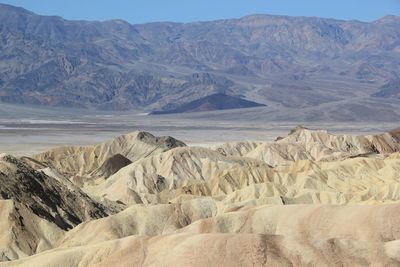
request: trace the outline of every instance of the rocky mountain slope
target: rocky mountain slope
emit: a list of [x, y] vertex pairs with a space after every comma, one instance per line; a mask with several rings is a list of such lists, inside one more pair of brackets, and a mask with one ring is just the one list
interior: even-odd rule
[[[399, 55], [400, 19], [392, 15], [373, 22], [343, 21], [329, 19], [259, 15], [250, 16], [239, 19], [189, 23], [154, 23], [139, 25], [132, 25], [120, 20], [100, 22], [68, 21], [61, 18], [40, 16], [26, 10], [2, 4], [0, 8], [0, 18], [2, 22], [0, 29], [0, 100], [4, 102], [73, 107], [90, 107], [112, 109], [144, 109], [148, 111], [158, 110], [166, 106], [173, 109], [183, 104], [217, 93], [222, 93], [267, 105], [262, 111], [286, 112], [295, 113], [293, 109], [309, 109], [334, 110], [328, 117], [335, 119], [355, 118], [374, 119], [373, 114], [383, 114], [387, 118], [394, 118], [398, 113], [395, 103], [390, 99], [371, 97], [387, 82], [398, 78], [399, 68]], [[393, 115], [384, 110], [371, 111], [371, 107], [384, 106], [391, 107]], [[364, 114], [371, 114], [365, 118]]]
[[275, 142], [232, 142], [224, 144], [215, 148], [224, 155], [249, 157], [261, 160], [273, 166], [284, 164], [300, 160], [329, 161], [352, 157], [364, 157], [373, 156], [376, 154], [386, 154], [400, 151], [399, 141], [400, 139], [400, 133], [398, 129], [379, 135], [360, 136], [342, 135], [335, 135], [331, 134], [326, 131], [315, 131], [299, 126], [292, 131], [286, 138], [278, 137]]

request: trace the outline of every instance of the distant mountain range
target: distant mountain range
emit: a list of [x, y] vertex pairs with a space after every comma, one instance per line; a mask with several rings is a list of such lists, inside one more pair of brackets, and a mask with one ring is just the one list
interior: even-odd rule
[[0, 102], [119, 110], [142, 109], [150, 112], [167, 107], [172, 110], [190, 102], [215, 94], [222, 94], [266, 105], [265, 110], [293, 110], [319, 107], [323, 108], [336, 106], [348, 113], [356, 112], [361, 114], [375, 106], [397, 98], [399, 93], [382, 94], [378, 93], [385, 84], [395, 83], [400, 77], [400, 17], [388, 16], [373, 22], [347, 21], [317, 18], [255, 15], [237, 19], [188, 23], [154, 23], [135, 25], [119, 20], [99, 22], [79, 21], [70, 21], [57, 17], [40, 16], [21, 8], [0, 4]]

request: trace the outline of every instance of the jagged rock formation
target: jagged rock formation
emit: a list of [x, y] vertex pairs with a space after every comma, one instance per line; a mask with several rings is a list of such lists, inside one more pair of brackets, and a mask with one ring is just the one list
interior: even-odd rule
[[91, 198], [74, 185], [67, 185], [39, 171], [34, 170], [21, 161], [9, 155], [2, 154], [0, 158], [0, 203], [2, 215], [2, 223], [0, 228], [3, 233], [0, 244], [0, 254], [1, 260], [10, 260], [29, 255], [51, 248], [63, 232], [74, 227], [82, 222], [107, 216], [121, 210], [113, 206], [104, 205]]
[[376, 154], [387, 154], [400, 151], [399, 139], [400, 137], [398, 129], [379, 135], [362, 136], [340, 135], [334, 135], [324, 131], [314, 131], [301, 127], [296, 127], [286, 138], [282, 138], [274, 142], [241, 142], [224, 144], [215, 149], [224, 155], [241, 156], [254, 158], [265, 162], [273, 166], [284, 164], [299, 160], [329, 161], [364, 155], [365, 156]]
[[[230, 206], [234, 204], [241, 205], [284, 204], [335, 204], [391, 202], [400, 200], [400, 192], [397, 185], [400, 179], [397, 175], [397, 170], [400, 166], [400, 158], [397, 153], [388, 158], [350, 158], [343, 161], [325, 162], [315, 162], [308, 160], [301, 160], [289, 165], [272, 168], [258, 161], [240, 160], [233, 161], [229, 158], [222, 157], [218, 161], [212, 158], [188, 165], [184, 162], [191, 160], [180, 155], [172, 158], [172, 167], [169, 161], [163, 162], [156, 158], [140, 161], [125, 168], [115, 174], [106, 183], [87, 189], [93, 194], [105, 197], [128, 204], [139, 203], [157, 203], [180, 202], [196, 197], [209, 196], [221, 202], [222, 205]], [[385, 177], [385, 181], [381, 182], [381, 177]], [[209, 150], [207, 155], [213, 155]], [[166, 166], [171, 167], [172, 173]], [[178, 153], [172, 149], [171, 153]], [[216, 167], [210, 162], [215, 162]]]
[[[32, 159], [28, 158], [23, 158], [29, 163], [38, 168], [50, 167], [67, 176], [75, 176], [82, 177], [87, 176], [94, 172], [99, 168], [104, 167], [105, 164], [112, 168], [106, 171], [111, 173], [116, 167], [129, 163], [125, 160], [114, 165], [114, 160], [120, 155], [133, 162], [149, 156], [161, 153], [175, 147], [186, 146], [183, 142], [177, 140], [171, 137], [156, 137], [149, 133], [145, 132], [134, 132], [129, 134], [121, 136], [108, 142], [99, 145], [80, 147], [76, 146], [62, 147], [49, 151], [35, 155]], [[100, 175], [102, 170], [98, 170]]]
[[[4, 219], [0, 223], [0, 266], [110, 266], [153, 265], [178, 266], [351, 266], [380, 265], [395, 266], [400, 265], [400, 217], [397, 212], [400, 206], [400, 141], [398, 129], [378, 135], [362, 136], [339, 135], [297, 127], [287, 137], [271, 142], [233, 142], [212, 148], [184, 146], [183, 142], [170, 138], [157, 138], [149, 134], [135, 132], [100, 145], [71, 150], [67, 171], [60, 172], [62, 165], [56, 165], [58, 159], [66, 159], [66, 153], [49, 161], [41, 161], [43, 155], [54, 155], [54, 151], [66, 151], [59, 148], [30, 159], [24, 158], [37, 168], [47, 167], [37, 172], [21, 160], [5, 155], [0, 159], [0, 196], [0, 214]], [[91, 155], [92, 151], [101, 151], [103, 161], [83, 167], [88, 161], [80, 161], [83, 155]], [[91, 182], [83, 183], [70, 178], [83, 169]], [[137, 156], [140, 149], [146, 152], [147, 156]]]
[[106, 208], [93, 200], [77, 188], [69, 188], [55, 179], [48, 176], [29, 167], [19, 160], [9, 155], [2, 155], [0, 158], [0, 184], [1, 182], [0, 195], [1, 199], [11, 199], [18, 203], [22, 203], [28, 207], [33, 213], [49, 221], [54, 223], [62, 229], [69, 229], [82, 222], [90, 219], [103, 217], [108, 215]]
[[[206, 148], [194, 147], [185, 147], [181, 148], [177, 148], [161, 154], [140, 160], [122, 169], [107, 180], [108, 181], [90, 189], [92, 193], [101, 196], [105, 196], [111, 200], [120, 201], [127, 204], [140, 203], [165, 203], [169, 200], [163, 197], [167, 190], [175, 191], [178, 188], [207, 181], [225, 169], [234, 166], [248, 166], [257, 167], [264, 164], [256, 160], [243, 158], [231, 157], [225, 157], [214, 151]], [[169, 196], [166, 193], [165, 197]]]

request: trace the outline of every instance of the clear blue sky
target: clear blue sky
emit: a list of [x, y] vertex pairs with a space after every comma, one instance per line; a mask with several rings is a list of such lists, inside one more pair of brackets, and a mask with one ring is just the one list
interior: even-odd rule
[[169, 21], [184, 22], [199, 21], [229, 18], [236, 18], [251, 14], [270, 14], [296, 16], [313, 16], [344, 19], [355, 19], [365, 21], [371, 21], [388, 14], [400, 15], [400, 0], [0, 0], [0, 2], [23, 7], [36, 13], [44, 15], [57, 15], [69, 19], [101, 20], [116, 19], [122, 19], [132, 23], [138, 23], [158, 21]]

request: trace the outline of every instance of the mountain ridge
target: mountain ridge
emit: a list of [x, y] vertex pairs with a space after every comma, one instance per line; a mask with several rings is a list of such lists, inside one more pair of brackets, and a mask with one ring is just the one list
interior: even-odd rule
[[[11, 103], [117, 110], [130, 110], [139, 109], [149, 112], [157, 110], [167, 105], [176, 106], [225, 90], [229, 95], [239, 95], [244, 99], [265, 104], [265, 112], [281, 113], [304, 108], [332, 106], [337, 110], [355, 113], [361, 118], [371, 106], [371, 101], [381, 105], [386, 104], [388, 100], [371, 97], [382, 85], [395, 78], [399, 70], [400, 33], [396, 17], [383, 17], [381, 23], [352, 21], [319, 18], [264, 15], [252, 15], [237, 19], [228, 19], [203, 22], [181, 23], [163, 22], [140, 24], [131, 24], [122, 20], [98, 21], [69, 21], [59, 17], [41, 16], [14, 7], [4, 6], [0, 16], [4, 22], [0, 30], [0, 60], [0, 102]], [[211, 80], [193, 81], [193, 75], [208, 76]], [[4, 11], [5, 7], [12, 8], [12, 12]], [[339, 106], [344, 101], [345, 107]]]
[[251, 17], [265, 17], [288, 18], [309, 18], [322, 19], [343, 22], [350, 22], [354, 21], [364, 23], [368, 23], [378, 21], [384, 19], [400, 19], [400, 16], [392, 14], [388, 14], [373, 20], [369, 21], [360, 20], [356, 19], [343, 19], [327, 17], [311, 16], [304, 16], [300, 15], [294, 16], [275, 14], [263, 13], [254, 13], [237, 17], [219, 19], [203, 20], [198, 20], [185, 22], [173, 21], [167, 21], [169, 20], [161, 21], [155, 21], [139, 23], [130, 22], [126, 20], [118, 18], [112, 19], [98, 20], [80, 19], [76, 19], [72, 20], [63, 18], [62, 16], [54, 15], [45, 15], [34, 12], [27, 9], [21, 6], [8, 4], [4, 3], [0, 3], [0, 8], [6, 9], [9, 11], [22, 11], [25, 13], [45, 17], [52, 17], [61, 18], [65, 20], [74, 21], [99, 22], [118, 22], [118, 21], [132, 25], [141, 25], [159, 23], [182, 24], [223, 21], [238, 20], [245, 19]]

